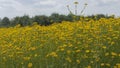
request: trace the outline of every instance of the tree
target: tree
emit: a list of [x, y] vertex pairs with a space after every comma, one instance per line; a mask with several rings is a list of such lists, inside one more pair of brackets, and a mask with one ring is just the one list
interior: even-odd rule
[[2, 21], [1, 17], [0, 19], [0, 23]]
[[68, 14], [67, 17], [67, 21], [73, 21], [74, 20], [74, 16], [76, 16], [72, 14]]
[[97, 14], [96, 16], [96, 20], [99, 20], [100, 18], [104, 18], [107, 17], [103, 14]]
[[14, 26], [20, 24], [20, 17], [18, 16], [16, 17], [15, 18], [11, 20], [11, 26]]
[[47, 16], [43, 15], [39, 16], [37, 16], [33, 17], [33, 22], [37, 22], [37, 24], [41, 25], [45, 25], [46, 26], [51, 24], [49, 18]]
[[10, 25], [10, 21], [8, 17], [4, 17], [1, 22], [1, 25], [4, 26], [9, 26]]
[[24, 16], [20, 18], [20, 22], [21, 26], [24, 26], [31, 25], [31, 21], [29, 20], [31, 20], [29, 16], [28, 15], [24, 15]]
[[31, 20], [30, 17], [27, 15], [23, 15], [25, 16], [19, 17], [18, 16], [13, 19], [12, 24], [14, 26], [20, 24], [21, 26], [25, 26], [30, 25], [32, 24], [32, 20], [31, 22], [32, 18]]
[[60, 22], [65, 21], [67, 21], [67, 16], [65, 15], [59, 15], [59, 20]]
[[52, 13], [50, 17], [49, 17], [51, 22], [53, 23], [54, 22], [61, 22], [59, 18], [59, 14], [57, 13], [53, 13], [53, 15]]

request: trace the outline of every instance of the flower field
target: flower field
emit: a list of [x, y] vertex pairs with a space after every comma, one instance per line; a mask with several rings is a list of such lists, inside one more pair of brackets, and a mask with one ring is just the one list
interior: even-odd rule
[[113, 18], [107, 19], [101, 18], [100, 20], [96, 21], [92, 20], [92, 19], [88, 21], [88, 19], [83, 20], [76, 22], [63, 22], [59, 24], [53, 24], [49, 26], [43, 26], [35, 25], [31, 26], [21, 27], [19, 25], [15, 27], [4, 28], [0, 28], [0, 68], [120, 68], [120, 18], [111, 19]]

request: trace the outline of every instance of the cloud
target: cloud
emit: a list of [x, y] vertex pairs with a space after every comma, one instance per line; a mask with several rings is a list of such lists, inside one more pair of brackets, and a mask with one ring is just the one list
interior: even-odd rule
[[33, 7], [37, 9], [37, 8], [40, 9], [44, 9], [42, 10], [46, 9], [50, 9], [56, 7], [57, 4], [56, 1], [50, 0], [42, 0], [44, 1], [40, 1], [33, 4]]
[[119, 0], [100, 0], [104, 3], [108, 3], [115, 2], [119, 2]]
[[117, 0], [89, 0], [87, 1], [88, 5], [88, 6], [84, 13], [87, 15], [96, 14], [106, 14], [110, 15], [115, 14], [116, 16], [120, 16], [120, 15], [119, 11], [120, 13], [119, 5], [120, 7], [120, 2]]
[[[74, 3], [73, 5], [74, 0], [0, 0], [0, 16], [3, 17], [7, 16], [10, 17], [21, 16], [25, 14], [29, 14], [31, 16], [45, 14], [45, 15], [49, 15], [54, 12], [56, 12], [64, 14], [68, 14], [70, 12], [67, 9], [66, 5], [70, 5], [70, 8], [73, 13], [74, 11]], [[120, 10], [119, 8], [120, 4], [119, 0], [83, 0], [79, 0], [78, 10], [78, 14], [81, 11], [84, 6], [85, 1], [88, 3], [88, 7], [87, 8], [84, 12], [84, 14], [88, 15], [100, 13], [109, 14], [113, 14], [120, 15]]]
[[40, 4], [41, 5], [55, 5], [57, 3], [55, 1], [51, 0], [43, 0], [45, 1], [41, 1], [34, 4], [38, 5]]

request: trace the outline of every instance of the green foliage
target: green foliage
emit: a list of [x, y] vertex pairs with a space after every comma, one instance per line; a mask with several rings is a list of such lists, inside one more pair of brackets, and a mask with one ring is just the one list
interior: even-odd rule
[[50, 23], [49, 18], [47, 16], [43, 15], [41, 16], [37, 16], [33, 17], [33, 22], [36, 22], [40, 25], [49, 25]]
[[4, 17], [1, 21], [1, 25], [4, 26], [9, 26], [10, 25], [10, 21], [8, 17]]
[[3, 19], [0, 19], [0, 26], [3, 27], [3, 26], [6, 27], [11, 26], [15, 26], [19, 24], [22, 26], [26, 26], [31, 25], [35, 22], [38, 22], [36, 23], [42, 26], [46, 26], [50, 25], [54, 23], [61, 23], [63, 21], [68, 21], [72, 22], [75, 21], [79, 21], [81, 17], [82, 18], [87, 18], [95, 20], [98, 20], [102, 18], [108, 18], [106, 19], [110, 18], [114, 18], [115, 16], [114, 15], [110, 16], [102, 14], [93, 15], [89, 16], [78, 16], [80, 15], [77, 16], [73, 14], [64, 15], [56, 13], [51, 14], [50, 16], [40, 15], [35, 16], [31, 18], [30, 19], [29, 15], [25, 15], [20, 17], [18, 16], [10, 20], [8, 17], [4, 17]]

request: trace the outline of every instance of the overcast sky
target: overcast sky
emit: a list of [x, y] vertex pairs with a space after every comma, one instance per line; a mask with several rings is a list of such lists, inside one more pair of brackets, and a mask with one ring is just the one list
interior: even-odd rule
[[71, 10], [72, 10], [73, 13], [74, 11], [74, 6], [73, 2], [76, 1], [78, 1], [79, 2], [78, 7], [78, 12], [80, 15], [80, 12], [84, 6], [84, 3], [88, 3], [88, 6], [84, 12], [84, 15], [100, 14], [108, 14], [110, 15], [115, 14], [116, 16], [120, 16], [120, 0], [0, 0], [0, 17], [2, 18], [6, 16], [12, 18], [16, 16], [23, 16], [25, 14], [32, 16], [39, 15], [50, 15], [50, 14], [55, 12], [58, 13], [63, 14], [67, 14], [70, 12], [67, 9], [66, 5], [69, 5]]

